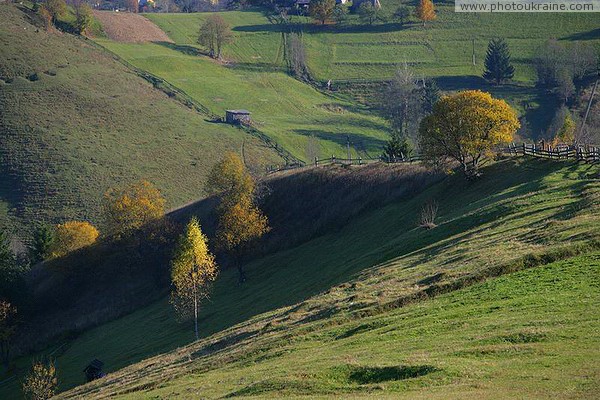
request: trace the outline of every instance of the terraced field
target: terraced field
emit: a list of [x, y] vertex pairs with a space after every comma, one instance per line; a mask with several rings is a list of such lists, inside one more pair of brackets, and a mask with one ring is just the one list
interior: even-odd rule
[[[368, 104], [375, 104], [379, 91], [377, 84], [391, 77], [405, 62], [421, 77], [435, 77], [442, 90], [480, 89], [491, 92], [494, 96], [505, 99], [527, 119], [533, 138], [538, 137], [545, 132], [560, 102], [545, 90], [534, 86], [535, 76], [531, 60], [539, 47], [551, 37], [565, 43], [582, 42], [600, 50], [600, 32], [595, 14], [553, 14], [549, 13], [527, 14], [481, 14], [455, 13], [452, 4], [436, 3], [439, 18], [425, 28], [412, 19], [402, 27], [391, 19], [391, 15], [401, 3], [395, 0], [384, 0], [382, 15], [388, 21], [370, 26], [359, 23], [357, 15], [350, 15], [348, 22], [341, 26], [332, 25], [322, 26], [305, 17], [291, 17], [294, 29], [303, 32], [302, 39], [307, 52], [307, 63], [313, 78], [323, 84], [331, 78], [334, 86]], [[235, 41], [225, 49], [225, 57], [234, 62], [241, 69], [268, 72], [285, 68], [283, 33], [290, 29], [268, 18], [259, 10], [219, 13], [233, 28]], [[499, 87], [488, 84], [481, 77], [487, 44], [492, 37], [505, 37], [509, 45], [516, 71], [514, 83]], [[148, 14], [144, 15], [163, 29], [179, 45], [197, 47], [197, 35], [200, 23], [208, 14]], [[476, 64], [472, 64], [472, 51], [475, 51]]]
[[[308, 63], [311, 71], [317, 80], [378, 80], [390, 78], [403, 62], [411, 64], [418, 74], [430, 77], [443, 77], [460, 81], [461, 77], [481, 76], [488, 41], [494, 37], [505, 37], [511, 49], [516, 71], [515, 79], [519, 82], [530, 84], [535, 79], [531, 61], [537, 48], [551, 37], [566, 42], [580, 41], [600, 47], [600, 33], [597, 18], [593, 13], [583, 14], [570, 13], [565, 14], [539, 13], [534, 15], [514, 13], [506, 14], [485, 14], [455, 13], [453, 4], [436, 4], [438, 19], [424, 28], [413, 19], [403, 27], [391, 20], [391, 15], [401, 3], [395, 0], [382, 0], [383, 16], [389, 21], [371, 26], [359, 24], [356, 16], [351, 16], [345, 25], [320, 27], [307, 18], [292, 17], [292, 22], [302, 23], [303, 37], [308, 53]], [[286, 30], [281, 26], [273, 23], [259, 11], [220, 13], [232, 25], [237, 40], [225, 51], [226, 56], [238, 62], [258, 65], [281, 66], [281, 31]], [[178, 43], [195, 46], [199, 24], [207, 14], [146, 14], [150, 18]], [[476, 65], [472, 64], [473, 39], [475, 47]]]

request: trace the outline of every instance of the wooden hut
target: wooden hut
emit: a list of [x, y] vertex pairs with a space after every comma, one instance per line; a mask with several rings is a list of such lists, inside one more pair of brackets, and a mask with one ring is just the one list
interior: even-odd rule
[[89, 364], [83, 371], [85, 374], [87, 382], [90, 382], [96, 379], [103, 378], [105, 374], [102, 370], [104, 363], [97, 359], [95, 359], [89, 363]]
[[251, 113], [246, 110], [226, 110], [226, 122], [232, 124], [242, 124], [247, 125], [251, 123]]

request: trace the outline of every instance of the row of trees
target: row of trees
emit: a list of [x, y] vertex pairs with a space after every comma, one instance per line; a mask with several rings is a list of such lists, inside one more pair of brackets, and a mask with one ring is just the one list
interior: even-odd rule
[[[256, 183], [245, 168], [239, 156], [234, 153], [226, 153], [223, 159], [214, 166], [210, 173], [206, 186], [206, 192], [217, 197], [219, 201], [216, 211], [218, 215], [218, 225], [215, 240], [215, 248], [227, 255], [238, 271], [240, 285], [246, 281], [246, 274], [244, 270], [244, 256], [255, 241], [270, 230], [268, 220], [255, 203]], [[211, 286], [218, 274], [218, 268], [213, 255], [209, 250], [207, 237], [202, 232], [199, 222], [194, 216], [189, 222], [180, 238], [174, 254], [171, 269], [171, 275], [173, 286], [171, 301], [179, 315], [184, 318], [192, 316], [194, 321], [195, 338], [199, 339], [198, 318], [198, 311], [202, 300], [208, 298]]]
[[[65, 0], [46, 0], [40, 3], [34, 1], [34, 11], [38, 12], [44, 22], [47, 29], [58, 26], [61, 20], [69, 11]], [[91, 28], [93, 21], [92, 10], [88, 3], [82, 0], [75, 0], [71, 2], [73, 9], [75, 19], [70, 28], [76, 31], [76, 33], [83, 35]]]
[[[317, 21], [324, 25], [329, 21], [333, 21], [337, 24], [342, 24], [346, 21], [350, 11], [354, 12], [358, 15], [361, 22], [367, 24], [372, 25], [375, 21], [383, 19], [381, 12], [381, 7], [378, 1], [371, 0], [357, 1], [350, 9], [346, 6], [342, 4], [336, 4], [336, 0], [311, 0], [309, 7], [309, 14]], [[413, 15], [426, 26], [426, 22], [432, 21], [436, 19], [435, 8], [431, 0], [420, 0], [417, 6], [414, 10], [410, 7], [402, 4], [392, 15], [393, 20], [402, 25]]]
[[[10, 354], [10, 344], [17, 325], [17, 304], [27, 304], [29, 300], [25, 277], [31, 265], [51, 259], [58, 259], [95, 243], [100, 236], [99, 230], [87, 221], [69, 221], [54, 226], [42, 225], [33, 233], [29, 254], [16, 255], [12, 249], [6, 232], [0, 230], [0, 359], [7, 365]], [[103, 211], [106, 233], [104, 237], [108, 240], [124, 238], [135, 234], [140, 231], [148, 232], [160, 229], [158, 225], [164, 215], [165, 202], [158, 190], [150, 182], [142, 181], [117, 189], [112, 189], [106, 192], [103, 202]]]
[[547, 88], [561, 99], [565, 104], [575, 93], [575, 82], [596, 71], [598, 67], [599, 55], [596, 49], [591, 45], [582, 42], [564, 43], [551, 39], [539, 48], [534, 59], [534, 64], [537, 75], [537, 82], [539, 85]]
[[[256, 204], [256, 183], [237, 154], [228, 153], [212, 169], [206, 184], [206, 193], [218, 197], [219, 203], [216, 209], [218, 222], [213, 244], [214, 250], [222, 254], [238, 271], [240, 284], [246, 281], [244, 266], [245, 256], [259, 238], [270, 230], [268, 220]], [[209, 240], [203, 232], [197, 218], [193, 216], [187, 224], [175, 247], [171, 264], [172, 303], [178, 315], [183, 318], [193, 317], [195, 336], [199, 337], [198, 312], [203, 301], [208, 297], [219, 270], [214, 254], [209, 248]], [[141, 181], [130, 185], [111, 189], [104, 194], [102, 210], [105, 232], [103, 240], [117, 240], [130, 242], [132, 238], [142, 241], [162, 230], [165, 225], [165, 201], [157, 188], [149, 182]], [[100, 236], [98, 230], [89, 223], [80, 221], [69, 221], [52, 227], [45, 225], [36, 230], [32, 241], [31, 258], [35, 262], [59, 258], [94, 243]], [[3, 362], [8, 363], [10, 343], [17, 326], [17, 308], [9, 301], [11, 294], [5, 288], [12, 285], [11, 275], [23, 276], [27, 269], [17, 270], [19, 263], [15, 254], [11, 249], [6, 234], [0, 230], [0, 271], [3, 286], [0, 295], [0, 312], [0, 353]], [[36, 393], [54, 393], [56, 373], [53, 363], [39, 361], [34, 363], [31, 374], [23, 384], [25, 394], [35, 397]]]
[[[142, 180], [136, 183], [122, 187], [109, 189], [104, 195], [102, 209], [107, 238], [118, 239], [128, 236], [142, 229], [151, 229], [164, 218], [165, 206], [165, 200], [158, 189], [150, 182]], [[59, 258], [95, 243], [100, 235], [98, 229], [89, 222], [72, 220], [55, 226], [41, 225], [34, 233], [30, 250], [30, 260], [35, 263], [55, 258]]]

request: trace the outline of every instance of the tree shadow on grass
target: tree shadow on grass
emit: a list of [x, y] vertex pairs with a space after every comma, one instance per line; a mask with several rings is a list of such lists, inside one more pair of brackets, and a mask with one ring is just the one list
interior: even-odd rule
[[568, 40], [572, 41], [587, 40], [595, 40], [600, 39], [600, 28], [599, 28], [588, 31], [576, 33], [571, 35], [560, 38], [560, 40]]
[[371, 148], [376, 147], [382, 147], [385, 145], [385, 141], [359, 134], [349, 133], [340, 133], [332, 132], [316, 129], [298, 129], [293, 131], [304, 136], [314, 136], [319, 139], [332, 142], [343, 146], [347, 145], [349, 140], [351, 147], [359, 144], [363, 147]]
[[334, 378], [339, 381], [345, 381], [348, 383], [360, 384], [360, 385], [402, 380], [420, 377], [438, 371], [437, 368], [431, 365], [404, 365], [380, 367], [361, 366], [347, 365], [343, 365], [332, 368], [331, 373]]
[[383, 24], [365, 25], [360, 24], [344, 25], [329, 25], [307, 24], [263, 24], [240, 26], [232, 28], [233, 31], [242, 32], [250, 32], [254, 33], [261, 32], [283, 33], [294, 32], [301, 32], [307, 34], [332, 33], [385, 33], [409, 29], [413, 26], [419, 25], [414, 23], [406, 23], [402, 25], [398, 23], [381, 23]]
[[182, 45], [164, 41], [154, 41], [153, 43], [182, 53], [187, 55], [194, 56], [208, 56], [208, 53], [196, 47], [189, 45]]
[[278, 65], [272, 63], [262, 62], [253, 63], [243, 62], [236, 62], [227, 65], [227, 68], [234, 70], [238, 70], [252, 72], [286, 72], [287, 70], [284, 66]]

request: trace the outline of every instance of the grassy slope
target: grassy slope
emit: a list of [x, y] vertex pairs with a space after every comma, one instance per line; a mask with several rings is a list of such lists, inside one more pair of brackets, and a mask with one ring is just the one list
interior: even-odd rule
[[[338, 231], [313, 240], [296, 248], [280, 252], [253, 263], [248, 268], [249, 282], [241, 288], [237, 287], [235, 271], [224, 271], [217, 283], [211, 300], [201, 312], [201, 335], [209, 335], [247, 321], [225, 333], [233, 336], [271, 327], [284, 329], [304, 323], [308, 319], [344, 313], [349, 309], [367, 309], [413, 293], [427, 285], [423, 279], [442, 272], [441, 282], [451, 281], [465, 274], [508, 263], [528, 254], [537, 254], [588, 241], [600, 237], [600, 182], [587, 176], [598, 172], [597, 168], [539, 161], [510, 160], [488, 167], [483, 179], [471, 185], [459, 176], [451, 177], [409, 201], [395, 203], [360, 217]], [[64, 389], [82, 383], [81, 366], [89, 359], [98, 357], [106, 362], [108, 370], [112, 371], [149, 356], [175, 348], [192, 340], [190, 325], [176, 324], [169, 305], [164, 301], [84, 334], [75, 340], [57, 360]], [[436, 197], [440, 202], [439, 227], [428, 232], [414, 226], [422, 203]], [[22, 359], [19, 366], [26, 366], [30, 361]], [[5, 394], [12, 389], [4, 387]]]
[[[379, 78], [392, 76], [397, 64], [405, 62], [414, 63], [416, 71], [426, 76], [452, 77], [481, 76], [488, 42], [492, 37], [502, 37], [506, 39], [510, 47], [516, 72], [514, 80], [525, 83], [532, 83], [536, 78], [530, 61], [538, 47], [551, 37], [566, 41], [581, 40], [600, 46], [600, 32], [597, 25], [597, 18], [591, 14], [553, 14], [549, 13], [527, 14], [455, 13], [453, 5], [437, 6], [438, 18], [425, 29], [417, 23], [412, 23], [402, 29], [387, 25], [374, 27], [372, 32], [360, 29], [356, 32], [338, 33], [334, 34], [318, 33], [307, 35], [311, 68], [317, 71], [317, 75], [325, 77], [331, 75], [337, 79], [360, 78]], [[394, 10], [401, 1], [383, 2], [386, 14]], [[476, 66], [472, 64], [473, 39], [475, 39]], [[357, 46], [368, 46], [366, 51], [356, 51]]]
[[[454, 5], [437, 5], [438, 18], [425, 29], [413, 19], [403, 27], [395, 23], [378, 23], [372, 26], [361, 24], [356, 15], [350, 15], [348, 23], [340, 27], [331, 25], [324, 28], [313, 23], [311, 19], [294, 17], [293, 21], [306, 23], [303, 36], [308, 52], [309, 67], [318, 80], [372, 79], [377, 80], [391, 77], [400, 64], [406, 62], [412, 64], [418, 74], [435, 77], [481, 76], [488, 40], [497, 36], [506, 38], [509, 44], [516, 70], [515, 80], [531, 84], [535, 78], [531, 60], [537, 48], [551, 37], [566, 41], [580, 40], [599, 46], [600, 38], [596, 17], [590, 13], [554, 14], [550, 13], [518, 14], [454, 13]], [[242, 63], [261, 65], [281, 66], [281, 38], [279, 26], [270, 23], [259, 11], [220, 13], [233, 28], [236, 38], [235, 42], [226, 49], [226, 55]], [[173, 14], [146, 14], [177, 42], [192, 45], [196, 43], [199, 22], [204, 19], [206, 14], [181, 15]], [[383, 14], [388, 18], [400, 4], [399, 0], [382, 0]], [[472, 65], [472, 39], [475, 39], [476, 66]]]
[[[245, 140], [247, 161], [255, 167], [278, 161], [277, 155], [255, 139], [237, 129], [206, 122], [203, 117], [172, 100], [118, 63], [103, 51], [67, 34], [47, 33], [33, 25], [26, 14], [11, 5], [0, 5], [0, 99], [2, 115], [0, 122], [0, 166], [2, 173], [0, 184], [0, 210], [6, 224], [9, 213], [12, 227], [25, 225], [41, 220], [58, 221], [70, 218], [84, 218], [97, 222], [101, 194], [110, 186], [144, 177], [154, 182], [164, 191], [170, 208], [202, 196], [205, 173], [225, 150], [239, 151]], [[26, 78], [36, 72], [39, 80], [31, 81]]]
[[[153, 43], [140, 44], [120, 43], [104, 39], [97, 39], [99, 43], [138, 67], [159, 76], [185, 91], [215, 114], [223, 115], [226, 109], [247, 109], [251, 111], [256, 126], [300, 159], [307, 159], [306, 151], [308, 138], [313, 135], [319, 140], [321, 156], [328, 157], [332, 155], [345, 156], [347, 139], [350, 138], [355, 156], [364, 149], [378, 155], [387, 137], [387, 126], [383, 120], [342, 99], [325, 95], [311, 87], [292, 78], [280, 70], [280, 66], [270, 64], [265, 67], [241, 63], [226, 65], [214, 61], [205, 56], [189, 55], [188, 39], [181, 39], [181, 35], [173, 33], [172, 38], [182, 47]], [[257, 42], [256, 46], [248, 46], [245, 51], [260, 59], [278, 57], [272, 53], [262, 55], [261, 42], [243, 37], [243, 43]], [[185, 15], [172, 15], [175, 25], [189, 17]], [[259, 18], [261, 14], [253, 13], [250, 17]], [[330, 105], [341, 106], [341, 112]]]
[[[349, 22], [344, 27], [328, 26], [324, 28], [314, 24], [309, 18], [295, 18], [294, 21], [305, 22], [303, 39], [307, 50], [309, 68], [316, 79], [322, 81], [333, 79], [334, 87], [339, 80], [377, 81], [390, 78], [404, 62], [410, 63], [417, 75], [438, 78], [438, 83], [444, 90], [483, 89], [511, 102], [527, 118], [534, 138], [545, 130], [557, 105], [557, 101], [542, 90], [532, 87], [535, 77], [531, 62], [537, 48], [551, 37], [568, 42], [578, 40], [600, 47], [600, 31], [597, 27], [597, 17], [592, 14], [551, 14], [547, 13], [529, 14], [485, 14], [455, 13], [452, 5], [439, 5], [437, 20], [425, 29], [414, 21], [403, 27], [391, 22], [372, 26], [360, 24], [356, 16], [350, 16]], [[227, 56], [246, 68], [263, 70], [282, 67], [282, 40], [279, 26], [272, 24], [258, 11], [220, 13], [233, 27], [236, 39], [225, 51]], [[497, 35], [508, 40], [516, 70], [515, 83], [498, 87], [487, 84], [481, 77], [488, 40]], [[195, 45], [199, 23], [207, 14], [147, 14], [149, 18], [166, 31], [177, 43]], [[395, 0], [382, 1], [384, 15], [389, 17], [401, 2]], [[476, 66], [472, 65], [472, 39], [475, 39]], [[373, 102], [370, 90], [366, 101]], [[351, 93], [360, 93], [360, 89], [350, 89]]]
[[600, 301], [600, 252], [505, 276], [424, 302], [358, 321], [338, 316], [324, 323], [319, 321], [276, 331], [269, 331], [216, 352], [202, 355], [208, 343], [200, 342], [120, 371], [102, 382], [67, 393], [65, 397], [83, 395], [87, 398], [121, 397], [126, 398], [214, 398], [254, 396], [284, 398], [295, 396], [319, 397], [484, 399], [493, 398], [594, 398], [600, 388], [600, 336], [597, 329]]

